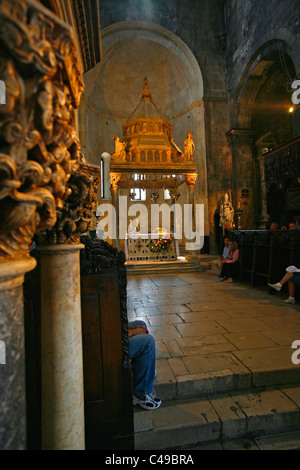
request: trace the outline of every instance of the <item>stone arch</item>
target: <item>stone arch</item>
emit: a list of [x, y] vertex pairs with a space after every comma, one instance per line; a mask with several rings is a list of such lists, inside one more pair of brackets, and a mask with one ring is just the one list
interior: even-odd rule
[[292, 58], [289, 53], [289, 48], [285, 41], [273, 39], [269, 41], [260, 47], [252, 57], [245, 69], [236, 92], [233, 106], [232, 123], [232, 128], [251, 129], [252, 122], [253, 106], [257, 99], [261, 90], [268, 84], [268, 82], [282, 79], [286, 76], [285, 82], [288, 83], [289, 79], [282, 67], [282, 61], [284, 60], [289, 72], [291, 76], [295, 75], [295, 69]]
[[[122, 127], [138, 104], [144, 76], [148, 77], [150, 90], [153, 95], [153, 100], [158, 107], [162, 115], [174, 126], [173, 137], [178, 146], [182, 147], [188, 130], [193, 129], [200, 142], [195, 142], [200, 162], [205, 156], [204, 114], [203, 97], [203, 78], [198, 62], [189, 48], [182, 40], [173, 33], [162, 27], [151, 23], [133, 21], [114, 23], [102, 30], [102, 41], [103, 59], [98, 65], [84, 75], [85, 91], [80, 109], [81, 123], [89, 126], [93, 133], [93, 127], [99, 124], [97, 140], [101, 132], [104, 147], [100, 150], [113, 153], [113, 143], [108, 139], [112, 131], [116, 135], [122, 131]], [[89, 144], [83, 137], [84, 152], [88, 160], [92, 161], [95, 154], [90, 148]]]
[[190, 74], [195, 88], [191, 91], [195, 94], [195, 99], [201, 100], [204, 94], [203, 87], [203, 77], [198, 63], [194, 55], [187, 45], [180, 38], [170, 31], [163, 27], [152, 23], [137, 21], [123, 21], [106, 27], [102, 32], [102, 46], [104, 51], [108, 47], [111, 53], [112, 46], [117, 42], [134, 39], [151, 41], [159, 44], [180, 59]]
[[[266, 200], [266, 192], [262, 186], [264, 178], [263, 171], [263, 155], [261, 155], [262, 145], [275, 147], [291, 139], [293, 135], [293, 128], [289, 109], [291, 105], [291, 93], [288, 89], [291, 79], [295, 74], [295, 67], [289, 53], [288, 44], [283, 40], [272, 39], [260, 46], [253, 55], [245, 69], [236, 92], [231, 117], [231, 124], [235, 134], [235, 141], [232, 147], [233, 157], [233, 173], [236, 180], [234, 184], [237, 198], [244, 179], [251, 191], [252, 196], [249, 202], [248, 214], [245, 228], [264, 228], [267, 215], [263, 213], [267, 208], [270, 215], [270, 205]], [[263, 142], [269, 138], [270, 142]]]
[[195, 149], [194, 157], [197, 167], [198, 178], [195, 188], [195, 202], [203, 203], [207, 206], [207, 176], [205, 122], [203, 98], [204, 91], [202, 74], [198, 62], [189, 47], [175, 34], [163, 27], [152, 23], [136, 21], [123, 21], [110, 25], [102, 30], [102, 61], [95, 67], [84, 75], [85, 92], [81, 101], [80, 116], [81, 128], [89, 128], [89, 140], [81, 139], [84, 144], [83, 152], [89, 162], [95, 163], [96, 147], [102, 152], [113, 153], [112, 135], [119, 136], [121, 141], [122, 126], [128, 119], [139, 102], [144, 76], [148, 77], [150, 91], [153, 95], [153, 100], [161, 113], [173, 127], [173, 140], [182, 151], [183, 143], [189, 130], [193, 130]]

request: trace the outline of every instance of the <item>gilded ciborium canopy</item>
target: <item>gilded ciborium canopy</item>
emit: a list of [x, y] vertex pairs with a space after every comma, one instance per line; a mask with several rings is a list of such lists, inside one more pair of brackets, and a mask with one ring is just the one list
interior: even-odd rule
[[187, 131], [187, 137], [183, 144], [183, 151], [176, 145], [172, 137], [173, 127], [164, 117], [154, 102], [150, 91], [147, 77], [145, 77], [139, 103], [123, 126], [123, 142], [118, 136], [114, 136], [115, 146], [115, 151], [111, 156], [111, 179], [118, 174], [118, 188], [133, 188], [133, 175], [139, 175], [139, 178], [135, 178], [134, 187], [151, 188], [164, 188], [177, 187], [184, 182], [184, 175], [195, 174], [196, 166], [193, 157], [195, 147], [192, 136], [192, 131]]
[[192, 147], [189, 147], [189, 153], [187, 158], [187, 152], [181, 150], [175, 143], [172, 136], [173, 128], [162, 115], [152, 99], [152, 94], [149, 89], [148, 80], [146, 76], [145, 79], [139, 103], [127, 121], [123, 126], [123, 143], [118, 137], [114, 137], [115, 143], [115, 151], [112, 155], [112, 162], [117, 161], [129, 165], [133, 164], [144, 167], [161, 167], [182, 165], [182, 163], [188, 163], [193, 164]]

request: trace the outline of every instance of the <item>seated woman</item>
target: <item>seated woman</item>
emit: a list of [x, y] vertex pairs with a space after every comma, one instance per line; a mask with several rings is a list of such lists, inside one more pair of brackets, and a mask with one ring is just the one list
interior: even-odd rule
[[239, 265], [238, 261], [239, 257], [239, 251], [238, 246], [236, 242], [231, 242], [230, 245], [230, 256], [228, 259], [224, 260], [223, 266], [220, 274], [224, 277], [221, 280], [229, 283], [233, 282], [233, 277], [237, 275], [238, 273]]
[[273, 284], [268, 283], [269, 287], [270, 287], [278, 291], [280, 291], [283, 285], [287, 283], [288, 281], [288, 285], [289, 295], [288, 299], [284, 300], [284, 303], [291, 304], [295, 304], [295, 296], [294, 298], [295, 290], [295, 286], [300, 286], [300, 269], [294, 266], [290, 266], [286, 268], [287, 273], [280, 282]]

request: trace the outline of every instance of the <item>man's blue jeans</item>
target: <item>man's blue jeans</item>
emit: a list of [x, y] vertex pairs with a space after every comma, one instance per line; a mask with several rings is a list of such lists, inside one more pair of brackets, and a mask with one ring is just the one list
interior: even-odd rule
[[[129, 351], [132, 365], [133, 385], [133, 395], [140, 399], [143, 399], [145, 395], [153, 392], [153, 382], [155, 375], [155, 341], [151, 334], [141, 334], [139, 335], [135, 335], [129, 338]], [[147, 325], [142, 321], [129, 322], [129, 325], [133, 326], [144, 325], [147, 329]]]

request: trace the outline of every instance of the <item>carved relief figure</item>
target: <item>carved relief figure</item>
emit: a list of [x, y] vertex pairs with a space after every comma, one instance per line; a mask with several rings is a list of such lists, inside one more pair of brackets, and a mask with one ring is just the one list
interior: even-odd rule
[[126, 153], [125, 149], [126, 145], [126, 142], [120, 142], [120, 140], [118, 136], [116, 136], [114, 137], [115, 145], [115, 153], [111, 157], [120, 160], [125, 160], [126, 158]]
[[192, 131], [188, 131], [187, 136], [187, 137], [184, 142], [184, 157], [186, 161], [192, 160], [193, 159], [193, 155], [195, 148], [194, 142], [192, 136]]

